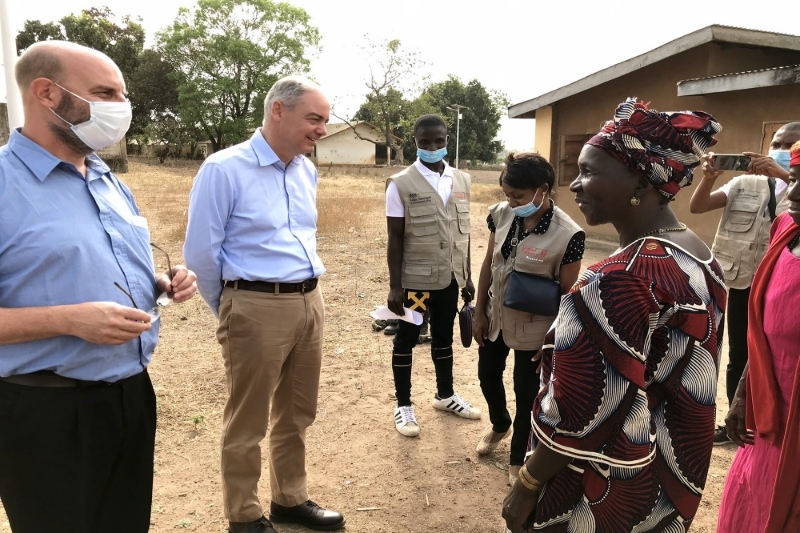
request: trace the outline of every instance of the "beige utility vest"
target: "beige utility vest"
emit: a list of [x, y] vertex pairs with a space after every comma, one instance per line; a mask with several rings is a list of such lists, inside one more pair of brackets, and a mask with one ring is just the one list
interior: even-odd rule
[[541, 348], [546, 334], [556, 317], [544, 317], [508, 308], [503, 305], [510, 275], [514, 270], [539, 276], [556, 281], [560, 280], [561, 261], [573, 236], [577, 233], [583, 231], [569, 216], [557, 207], [553, 208], [553, 215], [548, 230], [543, 234], [530, 234], [517, 244], [516, 257], [513, 250], [507, 261], [502, 254], [502, 248], [515, 216], [512, 208], [505, 201], [489, 207], [495, 225], [494, 242], [494, 250], [491, 269], [492, 276], [486, 314], [489, 319], [489, 340], [496, 341], [501, 330], [505, 344], [510, 348], [522, 350], [537, 350]]
[[453, 168], [453, 186], [448, 203], [444, 204], [438, 192], [412, 164], [401, 172], [387, 179], [387, 185], [393, 179], [405, 209], [405, 225], [401, 279], [403, 289], [438, 290], [448, 287], [454, 277], [463, 289], [469, 271], [468, 254], [470, 227], [470, 176]]
[[[729, 191], [726, 205], [712, 247], [712, 251], [722, 268], [728, 288], [743, 289], [750, 287], [757, 267], [762, 260], [768, 247], [771, 221], [766, 209], [771, 194], [766, 176], [742, 175], [733, 181]], [[780, 195], [776, 195], [776, 215], [788, 210], [788, 201], [785, 190]]]

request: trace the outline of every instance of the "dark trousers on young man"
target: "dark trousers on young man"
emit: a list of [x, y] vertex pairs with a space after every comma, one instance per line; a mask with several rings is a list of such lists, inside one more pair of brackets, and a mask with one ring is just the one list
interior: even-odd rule
[[[100, 382], [81, 382], [37, 374], [19, 378], [0, 379], [0, 496], [13, 533], [146, 533], [150, 528], [156, 422], [156, 399], [147, 371], [112, 384]], [[19, 384], [23, 380], [45, 386]]]
[[[540, 387], [540, 377], [537, 371], [539, 361], [531, 361], [539, 350], [514, 350], [514, 360], [513, 381], [516, 405], [516, 412], [513, 422], [513, 432], [510, 448], [510, 466], [523, 465], [531, 428], [531, 411]], [[512, 425], [512, 420], [507, 407], [503, 377], [510, 348], [503, 342], [502, 331], [495, 341], [484, 340], [484, 347], [479, 347], [478, 373], [481, 388], [488, 405], [490, 419], [493, 431], [504, 434]]]
[[[427, 308], [430, 314], [429, 321], [431, 340], [431, 353], [436, 375], [437, 391], [439, 398], [447, 398], [453, 395], [453, 342], [454, 322], [457, 312], [459, 289], [457, 281], [453, 280], [449, 286], [441, 290], [419, 291], [405, 288], [407, 300], [405, 306], [422, 314]], [[421, 327], [401, 320], [394, 341], [392, 363], [398, 406], [411, 406], [411, 389], [412, 351], [418, 342]]]
[[730, 406], [748, 360], [747, 332], [748, 328], [748, 303], [751, 288], [742, 289], [729, 289], [727, 307], [727, 328], [729, 360], [726, 370], [726, 392]]

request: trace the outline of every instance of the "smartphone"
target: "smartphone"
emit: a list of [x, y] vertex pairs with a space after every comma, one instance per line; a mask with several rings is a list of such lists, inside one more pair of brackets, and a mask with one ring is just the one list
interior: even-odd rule
[[735, 171], [739, 171], [743, 172], [748, 170], [751, 162], [751, 157], [749, 156], [738, 154], [715, 154], [713, 162], [713, 168], [716, 170]]

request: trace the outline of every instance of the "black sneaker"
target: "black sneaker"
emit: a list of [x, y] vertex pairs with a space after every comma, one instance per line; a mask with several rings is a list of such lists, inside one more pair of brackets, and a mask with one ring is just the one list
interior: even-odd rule
[[713, 442], [714, 446], [723, 445], [727, 444], [732, 442], [727, 433], [727, 430], [725, 426], [718, 426], [715, 431], [714, 440]]
[[429, 327], [427, 323], [423, 322], [418, 339], [419, 344], [426, 343], [430, 343], [433, 339], [429, 333]]
[[391, 336], [396, 334], [398, 329], [399, 329], [398, 320], [393, 319], [388, 321], [387, 320], [388, 324], [384, 330], [384, 334], [388, 336]]

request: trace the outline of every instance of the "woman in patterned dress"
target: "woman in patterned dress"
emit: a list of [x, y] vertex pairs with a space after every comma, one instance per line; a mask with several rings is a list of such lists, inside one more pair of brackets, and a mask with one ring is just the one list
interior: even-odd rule
[[800, 531], [800, 412], [800, 350], [797, 332], [800, 327], [800, 316], [796, 313], [800, 303], [800, 189], [797, 182], [800, 177], [800, 141], [792, 147], [788, 192], [789, 210], [775, 220], [772, 226], [770, 247], [755, 276], [749, 304], [750, 327], [748, 333], [749, 362], [735, 394], [726, 421], [729, 437], [740, 446], [727, 477], [719, 514], [718, 533], [779, 533]]
[[632, 99], [618, 106], [614, 117], [583, 149], [578, 161], [580, 173], [570, 187], [589, 226], [611, 223], [619, 234], [620, 249], [608, 258], [588, 268], [562, 302], [558, 317], [544, 342], [541, 390], [532, 408], [531, 454], [504, 502], [503, 515], [512, 533], [532, 531], [598, 533], [681, 533], [688, 530], [698, 508], [710, 462], [715, 427], [716, 387], [726, 294], [722, 272], [707, 246], [678, 220], [668, 203], [681, 188], [691, 183], [691, 172], [722, 127], [704, 112], [659, 113]]

